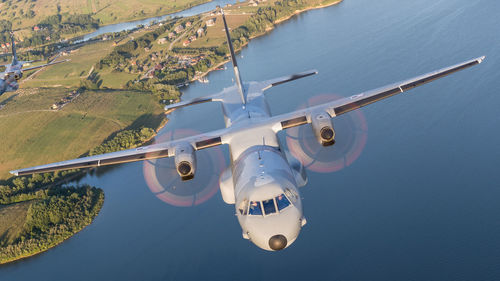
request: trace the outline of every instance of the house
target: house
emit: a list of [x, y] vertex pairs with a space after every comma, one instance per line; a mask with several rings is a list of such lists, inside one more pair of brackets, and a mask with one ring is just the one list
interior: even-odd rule
[[6, 45], [2, 43], [1, 46], [1, 48], [6, 48]]
[[180, 26], [175, 27], [174, 31], [178, 34], [184, 30], [184, 27], [182, 25], [178, 25]]
[[189, 37], [189, 39], [191, 42], [196, 40], [198, 38], [194, 35], [193, 35]]
[[172, 32], [171, 31], [168, 35], [168, 38], [171, 39], [175, 37], [175, 34]]
[[192, 26], [192, 22], [188, 21], [187, 23], [186, 21], [185, 27], [188, 28], [186, 27], [191, 27]]
[[215, 24], [215, 18], [213, 18], [208, 20], [207, 19], [206, 24], [208, 26], [214, 26]]
[[197, 31], [197, 36], [200, 37], [203, 35], [204, 31], [204, 29], [200, 27]]
[[38, 26], [34, 26], [33, 29], [35, 31], [39, 31], [40, 29]]
[[163, 44], [167, 43], [167, 39], [165, 38], [161, 38], [157, 40], [158, 44]]
[[183, 43], [183, 46], [188, 46], [191, 42], [189, 40], [185, 40]]

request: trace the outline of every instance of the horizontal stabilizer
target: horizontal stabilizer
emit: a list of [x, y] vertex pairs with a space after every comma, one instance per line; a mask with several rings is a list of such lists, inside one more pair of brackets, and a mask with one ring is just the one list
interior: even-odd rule
[[276, 86], [289, 82], [299, 79], [314, 75], [318, 73], [318, 71], [313, 69], [314, 70], [311, 70], [295, 74], [287, 76], [285, 76], [269, 80], [264, 82], [266, 86], [262, 89], [263, 91], [267, 90], [272, 87]]

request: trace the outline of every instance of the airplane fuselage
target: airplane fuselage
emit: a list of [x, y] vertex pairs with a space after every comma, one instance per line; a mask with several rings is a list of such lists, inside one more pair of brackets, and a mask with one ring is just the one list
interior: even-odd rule
[[[276, 133], [272, 128], [255, 126], [248, 134], [231, 136], [229, 143], [231, 158], [231, 166], [221, 178], [221, 188], [224, 195], [230, 199], [224, 198], [227, 203], [235, 204], [236, 215], [241, 226], [243, 237], [250, 240], [259, 247], [266, 250], [281, 250], [294, 242], [305, 222], [302, 211], [302, 206], [298, 188], [300, 184], [296, 180], [298, 171], [291, 166], [281, 149]], [[228, 93], [223, 104], [223, 110], [227, 127], [236, 126], [250, 127], [262, 119], [271, 117], [268, 105], [262, 92], [250, 84], [246, 84], [247, 104], [241, 103], [233, 92], [233, 88], [225, 89]], [[235, 98], [233, 102], [228, 102], [231, 97]]]

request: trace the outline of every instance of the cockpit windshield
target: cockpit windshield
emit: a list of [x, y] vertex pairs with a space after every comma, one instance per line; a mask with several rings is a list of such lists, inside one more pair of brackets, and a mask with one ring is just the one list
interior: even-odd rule
[[[249, 215], [270, 215], [275, 213], [280, 212], [286, 208], [291, 205], [291, 203], [285, 194], [281, 194], [274, 198], [262, 201], [254, 201], [250, 202], [248, 212]], [[247, 213], [240, 208], [240, 214], [246, 215]], [[241, 204], [244, 205], [244, 203]]]

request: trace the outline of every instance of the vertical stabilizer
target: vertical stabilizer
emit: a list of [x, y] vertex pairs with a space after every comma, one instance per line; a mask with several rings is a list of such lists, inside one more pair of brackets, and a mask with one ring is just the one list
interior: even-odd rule
[[240, 93], [241, 99], [243, 104], [246, 104], [246, 98], [245, 96], [241, 78], [238, 67], [234, 50], [231, 40], [230, 35], [225, 16], [223, 9], [221, 9], [222, 16], [228, 45], [230, 51], [231, 59], [233, 66], [236, 81], [239, 93]]
[[15, 34], [11, 33], [11, 39], [12, 55], [13, 57], [11, 65], [13, 65], [17, 64], [18, 61], [17, 58], [16, 50], [15, 45], [14, 35]]

